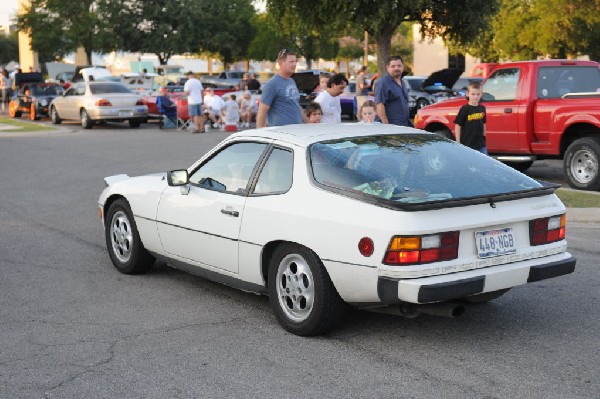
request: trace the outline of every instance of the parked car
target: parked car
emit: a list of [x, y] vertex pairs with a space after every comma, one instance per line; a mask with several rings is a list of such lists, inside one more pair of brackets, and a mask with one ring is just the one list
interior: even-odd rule
[[118, 122], [128, 121], [131, 128], [138, 128], [148, 117], [148, 108], [143, 102], [141, 96], [131, 92], [127, 87], [120, 83], [112, 82], [81, 82], [73, 84], [61, 97], [57, 97], [50, 106], [50, 114], [53, 124], [59, 124], [64, 120], [79, 120], [84, 128], [89, 129], [96, 123], [109, 121]]
[[[495, 68], [490, 77], [484, 82], [482, 103], [486, 108], [486, 141], [489, 154], [522, 171], [530, 167], [536, 159], [555, 158], [563, 159], [564, 174], [570, 186], [578, 189], [594, 191], [600, 190], [600, 65], [596, 62], [573, 60], [537, 60], [501, 64]], [[459, 108], [466, 103], [466, 99], [462, 97], [430, 106], [418, 111], [414, 121], [417, 128], [439, 133], [452, 139], [455, 131], [454, 118]]]
[[61, 85], [54, 83], [44, 83], [43, 76], [39, 73], [21, 73], [16, 75], [15, 80], [17, 91], [11, 99], [8, 108], [10, 117], [15, 118], [20, 117], [24, 114], [28, 114], [30, 120], [38, 120], [43, 116], [48, 115], [49, 106], [53, 99], [61, 95], [64, 91]]
[[206, 75], [202, 76], [200, 80], [203, 84], [208, 83], [214, 84], [217, 88], [224, 88], [235, 89], [237, 85], [242, 79], [245, 72], [241, 71], [224, 71], [215, 76], [213, 75]]
[[319, 79], [321, 74], [326, 72], [321, 70], [313, 70], [309, 70], [297, 71], [292, 77], [294, 80], [300, 93], [300, 100], [299, 98], [300, 105], [303, 109], [310, 103], [314, 101], [317, 93], [315, 91], [319, 85]]
[[[464, 306], [452, 301], [485, 302], [501, 296], [513, 287], [574, 272], [576, 260], [568, 251], [565, 236], [565, 207], [554, 193], [558, 185], [544, 185], [497, 161], [436, 134], [393, 125], [352, 123], [332, 125], [311, 124], [280, 126], [232, 134], [188, 168], [134, 178], [124, 174], [104, 178], [106, 185], [98, 200], [98, 211], [105, 234], [108, 254], [117, 270], [126, 274], [146, 273], [157, 258], [172, 266], [247, 291], [266, 294], [278, 321], [286, 330], [299, 335], [320, 335], [338, 326], [347, 305], [413, 317], [422, 312], [456, 317], [464, 311]], [[524, 306], [507, 301], [504, 306]]]

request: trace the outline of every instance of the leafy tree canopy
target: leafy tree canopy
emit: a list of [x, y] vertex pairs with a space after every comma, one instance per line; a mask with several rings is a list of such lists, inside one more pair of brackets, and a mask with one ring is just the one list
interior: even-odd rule
[[6, 64], [12, 61], [18, 60], [19, 56], [18, 45], [18, 40], [16, 32], [14, 32], [7, 36], [0, 34], [0, 64]]

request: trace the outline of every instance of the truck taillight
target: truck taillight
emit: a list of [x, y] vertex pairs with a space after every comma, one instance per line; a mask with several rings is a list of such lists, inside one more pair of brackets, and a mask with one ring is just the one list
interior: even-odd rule
[[530, 242], [532, 246], [547, 244], [565, 239], [565, 234], [566, 218], [565, 214], [556, 216], [531, 220], [530, 223]]
[[385, 255], [383, 263], [389, 265], [409, 265], [422, 264], [455, 259], [458, 257], [459, 235], [459, 231], [452, 231], [433, 235], [415, 236], [394, 236], [391, 240]]
[[98, 106], [112, 106], [112, 105], [109, 100], [104, 99], [100, 99], [96, 101], [95, 105]]

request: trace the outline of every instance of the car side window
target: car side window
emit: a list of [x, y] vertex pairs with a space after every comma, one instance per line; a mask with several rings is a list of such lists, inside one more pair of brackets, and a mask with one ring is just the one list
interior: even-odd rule
[[486, 101], [511, 101], [516, 99], [517, 95], [518, 84], [520, 73], [520, 68], [506, 68], [502, 69], [496, 70], [485, 83], [483, 88], [484, 94], [483, 99]]
[[224, 192], [238, 194], [246, 194], [248, 185], [251, 175], [268, 144], [260, 143], [243, 142], [233, 144], [223, 149], [204, 163], [195, 171], [191, 175], [189, 179], [190, 183], [207, 189]]
[[291, 188], [293, 171], [293, 154], [291, 151], [278, 148], [275, 148], [269, 156], [261, 172], [253, 192], [255, 194], [273, 194], [286, 192]]

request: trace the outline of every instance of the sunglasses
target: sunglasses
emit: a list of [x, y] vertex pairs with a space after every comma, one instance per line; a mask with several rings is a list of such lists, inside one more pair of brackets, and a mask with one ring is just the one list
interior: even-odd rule
[[293, 54], [292, 50], [290, 49], [284, 48], [286, 49], [282, 49], [278, 54], [278, 59], [282, 59], [286, 57], [289, 54]]

